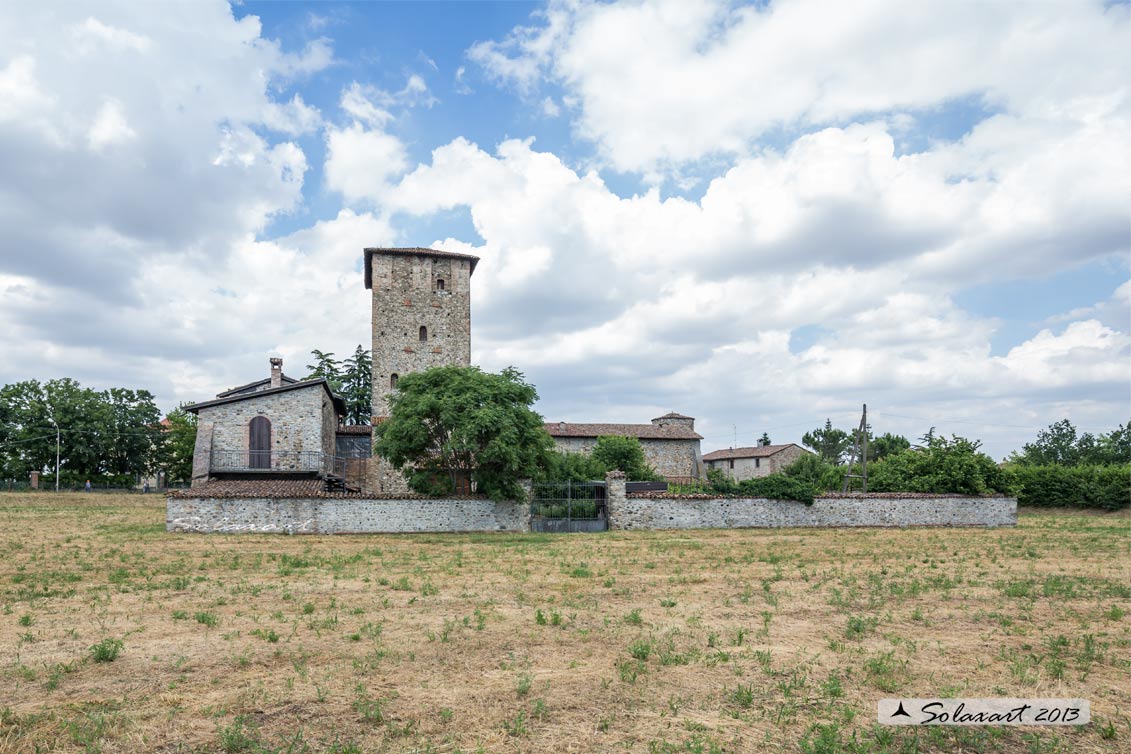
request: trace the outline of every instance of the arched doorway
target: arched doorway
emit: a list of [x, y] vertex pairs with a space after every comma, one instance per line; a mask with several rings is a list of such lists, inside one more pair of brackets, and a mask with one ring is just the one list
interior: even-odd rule
[[271, 425], [269, 420], [262, 416], [256, 416], [249, 422], [249, 469], [271, 469]]

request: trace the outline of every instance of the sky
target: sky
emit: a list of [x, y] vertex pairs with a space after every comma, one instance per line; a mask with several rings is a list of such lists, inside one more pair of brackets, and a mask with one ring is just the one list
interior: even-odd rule
[[0, 3], [0, 383], [72, 376], [85, 386], [145, 388], [165, 410], [268, 375], [268, 356], [281, 356], [290, 376], [305, 377], [313, 348], [346, 356], [371, 339], [361, 254], [365, 246], [424, 246], [480, 256], [472, 287], [473, 362], [492, 372], [514, 365], [539, 389], [537, 409], [548, 421], [644, 423], [670, 410], [695, 416], [705, 450], [753, 444], [765, 431], [775, 443], [795, 442], [827, 419], [848, 430], [867, 402], [872, 430], [918, 438], [929, 430], [979, 439], [999, 459], [1062, 417], [1096, 433], [1131, 420], [1131, 14], [1125, 2], [906, 3], [902, 0], [734, 2], [236, 3]]

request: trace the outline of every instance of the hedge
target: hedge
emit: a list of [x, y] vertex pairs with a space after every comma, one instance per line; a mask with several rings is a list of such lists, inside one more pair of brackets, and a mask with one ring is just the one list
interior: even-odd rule
[[1131, 464], [1123, 465], [1096, 465], [1074, 466], [1048, 465], [1010, 465], [1008, 472], [1019, 486], [1018, 501], [1019, 506], [1048, 507], [1093, 508], [1116, 510], [1131, 507]]

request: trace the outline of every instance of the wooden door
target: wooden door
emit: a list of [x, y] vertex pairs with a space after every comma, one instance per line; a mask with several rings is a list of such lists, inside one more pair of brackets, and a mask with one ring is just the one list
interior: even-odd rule
[[271, 469], [271, 427], [270, 422], [266, 417], [258, 416], [251, 420], [249, 427], [249, 469]]

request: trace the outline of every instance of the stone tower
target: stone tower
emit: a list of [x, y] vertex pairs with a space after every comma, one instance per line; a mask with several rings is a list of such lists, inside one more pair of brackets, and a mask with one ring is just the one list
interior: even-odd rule
[[400, 377], [436, 366], [455, 365], [470, 366], [470, 279], [479, 260], [476, 256], [421, 248], [366, 248], [364, 252], [365, 286], [372, 291], [372, 343], [373, 415], [375, 421], [389, 414], [387, 397]]

